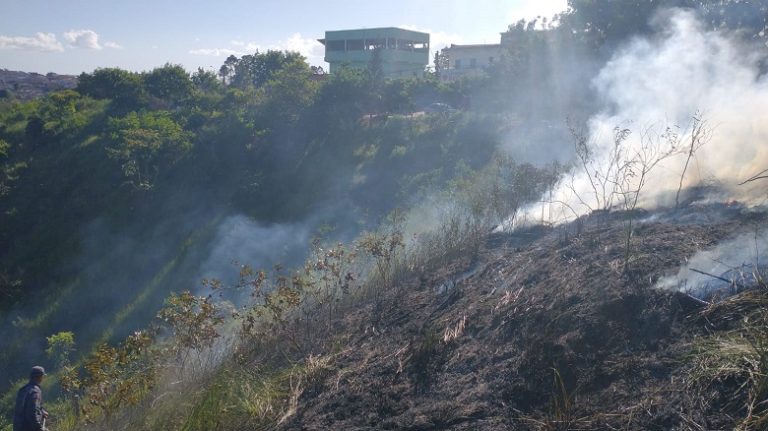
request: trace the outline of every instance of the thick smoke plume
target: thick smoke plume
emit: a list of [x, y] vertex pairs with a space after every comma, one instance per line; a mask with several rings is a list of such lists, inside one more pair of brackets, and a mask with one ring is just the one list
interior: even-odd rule
[[[674, 9], [663, 11], [656, 19], [657, 33], [651, 37], [637, 37], [616, 52], [591, 83], [605, 108], [588, 120], [584, 135], [595, 161], [590, 169], [575, 168], [573, 176], [564, 179], [552, 194], [552, 201], [559, 202], [550, 205], [550, 220], [556, 222], [596, 209], [594, 188], [589, 179], [603, 173], [594, 171], [609, 165], [616, 128], [629, 130], [622, 157], [629, 158], [650, 142], [663, 148], [670, 133], [678, 137], [678, 151], [653, 167], [641, 192], [640, 205], [670, 204], [668, 196], [674, 196], [686, 163], [685, 146], [690, 137], [693, 116], [704, 120], [708, 132], [706, 141], [691, 160], [682, 185], [714, 184], [726, 189], [730, 197], [752, 204], [764, 203], [766, 193], [760, 184], [736, 185], [744, 180], [768, 167], [768, 122], [764, 121], [768, 108], [768, 79], [760, 73], [759, 66], [764, 47], [757, 49], [738, 39], [738, 35], [720, 31], [706, 31], [694, 12]], [[620, 205], [623, 195], [615, 194], [607, 207]]]

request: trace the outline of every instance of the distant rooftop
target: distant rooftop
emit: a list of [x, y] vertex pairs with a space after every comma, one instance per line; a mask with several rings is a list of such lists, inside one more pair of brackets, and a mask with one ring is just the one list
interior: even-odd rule
[[500, 46], [500, 44], [496, 43], [498, 44], [451, 44], [449, 48], [495, 48]]
[[391, 38], [407, 39], [414, 42], [425, 43], [429, 43], [429, 34], [421, 32], [393, 27], [382, 27], [376, 28], [353, 29], [326, 31], [324, 39], [318, 39], [319, 42], [325, 45], [326, 41], [355, 39], [368, 39]]

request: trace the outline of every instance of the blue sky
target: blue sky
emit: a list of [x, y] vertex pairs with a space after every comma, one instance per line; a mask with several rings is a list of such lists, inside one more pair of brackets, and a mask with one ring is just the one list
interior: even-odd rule
[[42, 73], [50, 72], [75, 74], [101, 67], [118, 67], [138, 71], [151, 69], [169, 62], [182, 65], [191, 71], [201, 67], [217, 70], [229, 54], [241, 55], [269, 49], [287, 49], [299, 51], [306, 56], [311, 64], [324, 66], [323, 47], [315, 40], [324, 37], [324, 30], [390, 26], [395, 26], [430, 32], [433, 49], [452, 43], [498, 43], [500, 32], [519, 18], [531, 18], [538, 15], [549, 16], [566, 9], [568, 0], [388, 0], [380, 2], [364, 1], [251, 0], [212, 1], [190, 0], [135, 0], [125, 1], [89, 0], [3, 0], [0, 22], [0, 68]]

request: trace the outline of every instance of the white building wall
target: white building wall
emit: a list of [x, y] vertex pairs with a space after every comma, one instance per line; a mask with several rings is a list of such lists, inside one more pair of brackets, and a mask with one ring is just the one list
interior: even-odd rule
[[453, 45], [444, 49], [449, 61], [449, 65], [448, 70], [441, 71], [441, 79], [445, 81], [452, 81], [465, 76], [481, 74], [489, 66], [499, 61], [502, 54], [502, 48], [500, 44], [466, 45]]

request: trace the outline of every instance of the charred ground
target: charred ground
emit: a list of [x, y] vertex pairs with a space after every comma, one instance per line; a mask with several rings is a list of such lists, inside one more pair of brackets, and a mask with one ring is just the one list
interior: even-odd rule
[[708, 429], [731, 428], [742, 407], [726, 402], [737, 387], [726, 381], [705, 395], [692, 392], [689, 360], [698, 339], [730, 327], [726, 321], [701, 317], [706, 305], [683, 293], [654, 289], [656, 279], [675, 270], [690, 256], [740, 232], [766, 225], [767, 213], [716, 205], [655, 213], [654, 222], [642, 223], [635, 231], [627, 270], [623, 270], [626, 212], [587, 217], [565, 227], [528, 229], [509, 234], [491, 234], [478, 254], [458, 256], [440, 270], [412, 276], [394, 288], [378, 304], [359, 309], [337, 323], [342, 337], [327, 369], [304, 390], [298, 402], [297, 412], [281, 429], [581, 429], [686, 429], [698, 424]]

